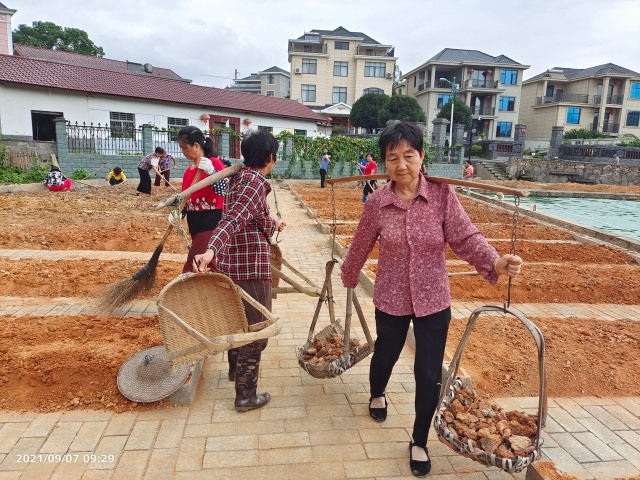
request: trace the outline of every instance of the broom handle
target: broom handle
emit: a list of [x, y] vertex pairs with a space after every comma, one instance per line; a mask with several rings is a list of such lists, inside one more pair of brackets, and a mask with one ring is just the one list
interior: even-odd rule
[[[425, 176], [426, 179], [436, 183], [445, 183], [449, 184], [495, 191], [521, 197], [522, 196], [528, 196], [530, 192], [494, 185], [460, 180], [442, 177], [429, 176]], [[389, 174], [376, 174], [374, 175], [362, 175], [328, 179], [325, 182], [330, 185], [336, 183], [355, 181], [380, 180], [389, 179]]]
[[[211, 175], [204, 179], [192, 185], [177, 195], [182, 201], [189, 197], [192, 193], [225, 178], [236, 174], [242, 167], [242, 165], [234, 165]], [[155, 208], [158, 210], [171, 205], [176, 202], [176, 196], [173, 196], [166, 199], [158, 204]]]

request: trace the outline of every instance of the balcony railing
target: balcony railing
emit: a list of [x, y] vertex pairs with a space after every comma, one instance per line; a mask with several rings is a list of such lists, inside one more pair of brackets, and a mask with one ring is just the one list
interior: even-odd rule
[[594, 131], [599, 131], [599, 130], [605, 133], [619, 133], [619, 129], [620, 125], [617, 123], [604, 122], [601, 128], [597, 122], [596, 124], [595, 122], [591, 124], [591, 130]]
[[560, 102], [575, 103], [588, 103], [588, 95], [584, 94], [567, 94], [561, 93], [553, 96], [537, 97], [536, 102], [537, 105], [547, 104]]
[[[606, 99], [606, 103], [609, 104], [614, 104], [621, 105], [623, 104], [624, 96], [622, 95], [607, 95]], [[593, 98], [593, 102], [594, 104], [598, 104], [600, 103], [602, 99], [602, 95], [595, 95]]]
[[472, 112], [472, 115], [478, 115], [478, 116], [482, 115], [491, 116], [495, 115], [495, 108], [493, 107], [473, 107], [471, 108]]
[[289, 53], [300, 53], [323, 54], [327, 54], [327, 45], [325, 44], [321, 45], [317, 44], [294, 43], [290, 44]]

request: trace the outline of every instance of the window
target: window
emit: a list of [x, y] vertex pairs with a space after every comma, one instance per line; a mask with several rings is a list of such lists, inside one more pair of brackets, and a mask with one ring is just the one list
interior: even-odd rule
[[305, 74], [316, 74], [317, 72], [317, 60], [315, 59], [311, 59], [303, 58], [302, 61], [302, 73]]
[[517, 83], [517, 70], [506, 70], [502, 69], [501, 71], [500, 78], [501, 83], [504, 84], [516, 85]]
[[275, 83], [275, 75], [273, 74], [267, 74], [266, 77], [266, 84], [269, 85], [274, 85]]
[[567, 114], [566, 123], [569, 124], [579, 124], [580, 122], [580, 117], [581, 109], [579, 108], [568, 108], [567, 110]]
[[365, 88], [363, 91], [363, 95], [369, 94], [370, 93], [383, 94], [384, 92], [384, 90], [379, 88], [369, 87], [371, 88]]
[[374, 54], [374, 50], [369, 48], [366, 48], [365, 51], [365, 55], [369, 56], [373, 56]]
[[365, 62], [365, 68], [364, 73], [365, 77], [377, 77], [384, 78], [386, 71], [386, 66], [384, 62]]
[[263, 131], [271, 133], [273, 133], [273, 127], [269, 126], [258, 126], [258, 131]]
[[497, 122], [496, 135], [496, 137], [511, 137], [512, 126], [512, 122]]
[[301, 85], [302, 93], [302, 98], [303, 102], [315, 102], [316, 100], [316, 86], [314, 85], [307, 85], [303, 84]]
[[345, 87], [333, 87], [333, 99], [332, 99], [334, 104], [339, 103], [341, 102], [346, 103], [347, 99], [347, 88]]
[[348, 62], [342, 61], [336, 61], [334, 62], [334, 66], [333, 75], [336, 76], [347, 77], [348, 75]]
[[307, 131], [305, 130], [298, 129], [294, 129], [294, 135], [306, 136], [307, 135]]
[[335, 49], [338, 50], [349, 50], [349, 42], [345, 42], [337, 41], [335, 43]]
[[110, 120], [111, 136], [117, 138], [135, 138], [135, 115], [130, 113], [114, 112], [110, 112]]
[[274, 97], [275, 95], [275, 91], [273, 90], [266, 90], [265, 95], [266, 93], [266, 96]]
[[168, 122], [169, 137], [171, 141], [177, 141], [177, 133], [182, 127], [189, 126], [189, 120], [182, 118], [168, 117], [167, 124]]
[[499, 103], [499, 110], [502, 111], [514, 111], [515, 109], [515, 97], [512, 97], [500, 96]]
[[630, 98], [639, 99], [640, 99], [640, 83], [636, 82], [631, 82], [630, 93]]
[[452, 95], [448, 94], [438, 94], [437, 103], [437, 108], [441, 108], [448, 103]]
[[626, 126], [634, 126], [636, 127], [640, 126], [640, 111], [628, 111], [627, 114], [627, 119]]

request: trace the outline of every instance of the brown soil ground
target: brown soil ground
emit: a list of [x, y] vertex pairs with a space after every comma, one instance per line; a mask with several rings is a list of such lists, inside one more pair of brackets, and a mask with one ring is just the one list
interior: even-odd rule
[[[169, 405], [166, 399], [158, 402], [139, 404], [130, 401], [120, 394], [117, 387], [116, 378], [120, 367], [128, 357], [139, 351], [163, 343], [157, 317], [59, 316], [47, 317], [0, 317], [0, 397], [0, 409], [47, 412], [61, 410], [89, 408], [94, 409], [111, 409], [119, 412], [127, 410], [157, 408]], [[75, 406], [74, 398], [80, 402]]]
[[[564, 319], [532, 317], [532, 321], [538, 325], [544, 335], [546, 351], [547, 393], [549, 397], [582, 396], [640, 396], [640, 322], [627, 320], [609, 321], [596, 319]], [[539, 392], [537, 349], [533, 338], [527, 328], [514, 317], [484, 314], [479, 317], [464, 349], [461, 366], [471, 376], [475, 388], [485, 396], [537, 396]], [[467, 320], [452, 320], [447, 348], [454, 352], [467, 325]], [[504, 348], [495, 348], [499, 343]]]
[[[166, 401], [136, 406], [118, 393], [115, 378], [122, 363], [134, 352], [162, 343], [156, 317], [132, 317], [86, 316], [0, 317], [0, 409], [49, 411], [85, 408], [121, 410], [166, 407]], [[171, 193], [171, 189], [154, 189], [153, 198], [134, 196], [135, 183], [120, 189], [101, 188], [67, 193], [33, 192], [12, 193], [0, 195], [0, 248], [125, 250], [152, 252], [167, 226], [166, 213], [156, 213], [153, 206]], [[638, 394], [638, 323], [569, 319], [538, 319], [547, 340], [550, 395], [580, 396], [585, 389], [589, 395]], [[514, 307], [519, 302], [568, 302], [640, 304], [640, 275], [627, 256], [603, 247], [576, 245], [550, 245], [521, 242], [518, 247], [523, 255], [555, 264], [530, 263], [514, 284]], [[471, 373], [482, 390], [497, 395], [536, 395], [535, 351], [529, 333], [514, 322], [507, 329], [504, 320], [481, 318], [465, 350], [464, 368]], [[0, 260], [0, 278], [5, 296], [80, 297], [90, 298], [110, 282], [127, 278], [146, 263], [142, 261], [51, 260]], [[511, 214], [461, 197], [464, 207], [489, 238], [510, 239]], [[451, 277], [454, 299], [505, 301], [506, 279], [493, 288], [477, 276]], [[362, 211], [361, 192], [340, 185], [336, 190], [340, 220], [358, 220]], [[571, 234], [522, 219], [519, 238], [544, 239], [572, 239]], [[315, 210], [331, 212], [330, 189], [321, 191], [316, 186], [296, 186]], [[182, 270], [179, 262], [159, 262], [156, 292]], [[172, 233], [164, 252], [186, 253], [177, 234]], [[454, 321], [449, 348], [453, 349], [466, 322]], [[496, 334], [506, 337], [509, 343], [496, 349]], [[355, 225], [347, 225], [342, 233], [352, 236]], [[453, 271], [469, 270], [469, 266], [452, 266]], [[508, 245], [503, 242], [495, 243], [502, 249]], [[483, 371], [498, 372], [486, 376]]]

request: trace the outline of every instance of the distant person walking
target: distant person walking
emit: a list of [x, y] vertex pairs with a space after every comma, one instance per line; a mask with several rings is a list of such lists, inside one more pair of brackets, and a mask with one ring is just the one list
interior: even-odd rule
[[51, 168], [49, 173], [45, 176], [44, 183], [47, 188], [51, 191], [57, 192], [58, 191], [70, 191], [72, 184], [72, 180], [64, 176], [60, 170], [59, 167], [54, 165]]
[[126, 177], [124, 173], [120, 167], [116, 167], [111, 171], [110, 171], [104, 179], [112, 186], [124, 183], [126, 181]]
[[321, 181], [321, 188], [325, 188], [325, 182], [328, 171], [331, 163], [331, 159], [332, 153], [328, 150], [321, 159], [319, 169]]
[[[473, 179], [474, 173], [474, 168], [470, 160], [465, 161], [465, 166], [463, 172], [463, 180], [470, 181], [474, 180]], [[466, 187], [466, 192], [470, 194], [470, 188]]]
[[[377, 174], [377, 165], [374, 154], [370, 152], [366, 156], [367, 163], [364, 169], [364, 175], [373, 175]], [[369, 194], [373, 192], [377, 187], [377, 180], [371, 180], [369, 181], [365, 181], [364, 184], [362, 203], [366, 203]]]
[[[169, 187], [170, 174], [171, 168], [175, 168], [177, 165], [176, 159], [171, 155], [165, 153], [164, 156], [160, 156], [158, 165], [161, 175], [156, 174], [154, 185], [159, 187], [164, 177], [164, 183], [165, 187]], [[173, 165], [170, 164], [173, 163]]]
[[164, 149], [160, 147], [157, 147], [154, 153], [147, 155], [141, 159], [138, 165], [138, 172], [140, 177], [140, 181], [137, 190], [137, 196], [141, 193], [151, 195], [151, 183], [150, 170], [154, 170], [157, 175], [162, 175], [158, 166], [160, 159], [166, 155]]

